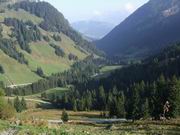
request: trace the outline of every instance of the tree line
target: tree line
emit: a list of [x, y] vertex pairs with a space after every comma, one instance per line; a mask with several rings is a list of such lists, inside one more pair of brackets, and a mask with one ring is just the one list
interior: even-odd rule
[[0, 24], [0, 36], [1, 34], [0, 39], [0, 49], [7, 55], [18, 61], [19, 63], [24, 64], [28, 64], [28, 62], [25, 58], [23, 54], [18, 52], [17, 48], [13, 45], [16, 44], [10, 39], [3, 38], [2, 32], [3, 30], [2, 26]]
[[[93, 75], [100, 71], [99, 70], [97, 66], [94, 63], [93, 65], [93, 60], [90, 58], [85, 59], [87, 60], [75, 62], [71, 67], [71, 69], [62, 73], [53, 74], [53, 75], [49, 77], [45, 77], [45, 78], [38, 81], [27, 86], [15, 88], [7, 88], [5, 89], [6, 95], [10, 96], [13, 95], [22, 95], [20, 96], [30, 95], [38, 93], [40, 93], [49, 89], [59, 87], [66, 87], [67, 85], [74, 84], [74, 85], [81, 82], [86, 82], [90, 79], [92, 75]], [[39, 68], [38, 67], [37, 72], [39, 75], [43, 75], [43, 71]]]
[[34, 25], [31, 21], [25, 22], [21, 21], [17, 19], [11, 18], [5, 18], [4, 20], [4, 24], [8, 26], [13, 26], [13, 32], [11, 36], [12, 37], [16, 37], [19, 44], [21, 48], [22, 49], [28, 52], [29, 53], [31, 53], [31, 48], [30, 50], [29, 43], [32, 41], [41, 41], [42, 35], [39, 29], [38, 30], [38, 26]]
[[[180, 80], [175, 77], [166, 80], [162, 74], [157, 80], [152, 83], [145, 83], [142, 81], [139, 83], [135, 83], [131, 85], [127, 88], [123, 90], [119, 89], [115, 86], [108, 90], [101, 86], [96, 90], [86, 90], [80, 91], [76, 89], [64, 94], [63, 96], [55, 94], [49, 99], [46, 96], [46, 99], [51, 101], [57, 108], [72, 110], [77, 111], [83, 111], [98, 110], [102, 111], [103, 117], [111, 117], [126, 118], [135, 120], [143, 118], [148, 118], [152, 117], [154, 119], [159, 119], [164, 116], [168, 118], [172, 118], [180, 116]], [[169, 102], [170, 106], [168, 111], [164, 113], [164, 106], [166, 102]]]

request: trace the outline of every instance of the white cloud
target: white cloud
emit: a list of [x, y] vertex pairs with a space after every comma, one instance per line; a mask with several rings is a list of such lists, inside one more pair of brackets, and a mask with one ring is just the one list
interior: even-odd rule
[[94, 10], [93, 13], [94, 16], [102, 16], [102, 12], [98, 11], [99, 10]]
[[130, 13], [134, 12], [136, 8], [132, 3], [126, 3], [125, 6], [125, 10]]

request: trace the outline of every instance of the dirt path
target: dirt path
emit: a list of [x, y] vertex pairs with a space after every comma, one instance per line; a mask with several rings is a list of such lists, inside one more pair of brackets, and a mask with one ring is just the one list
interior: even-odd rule
[[18, 132], [16, 129], [10, 128], [8, 130], [4, 131], [1, 133], [0, 134], [1, 135], [17, 135], [17, 131]]

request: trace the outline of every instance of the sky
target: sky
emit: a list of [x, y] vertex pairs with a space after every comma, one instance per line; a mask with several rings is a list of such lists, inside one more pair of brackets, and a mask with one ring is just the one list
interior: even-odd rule
[[71, 23], [79, 21], [86, 20], [101, 21], [110, 23], [114, 24], [118, 24], [119, 23], [129, 15], [132, 13], [139, 7], [149, 1], [147, 0], [44, 0], [47, 1], [57, 8], [69, 21]]

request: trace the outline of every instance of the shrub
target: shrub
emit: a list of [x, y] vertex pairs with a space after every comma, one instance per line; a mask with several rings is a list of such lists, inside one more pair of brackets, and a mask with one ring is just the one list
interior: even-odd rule
[[63, 110], [61, 118], [63, 121], [64, 122], [68, 122], [69, 118], [68, 113], [67, 114], [66, 110]]
[[7, 119], [13, 117], [15, 113], [15, 109], [12, 107], [13, 106], [5, 102], [3, 96], [4, 98], [4, 92], [1, 88], [0, 90], [0, 119]]
[[0, 64], [0, 74], [4, 74], [5, 73], [4, 69]]

